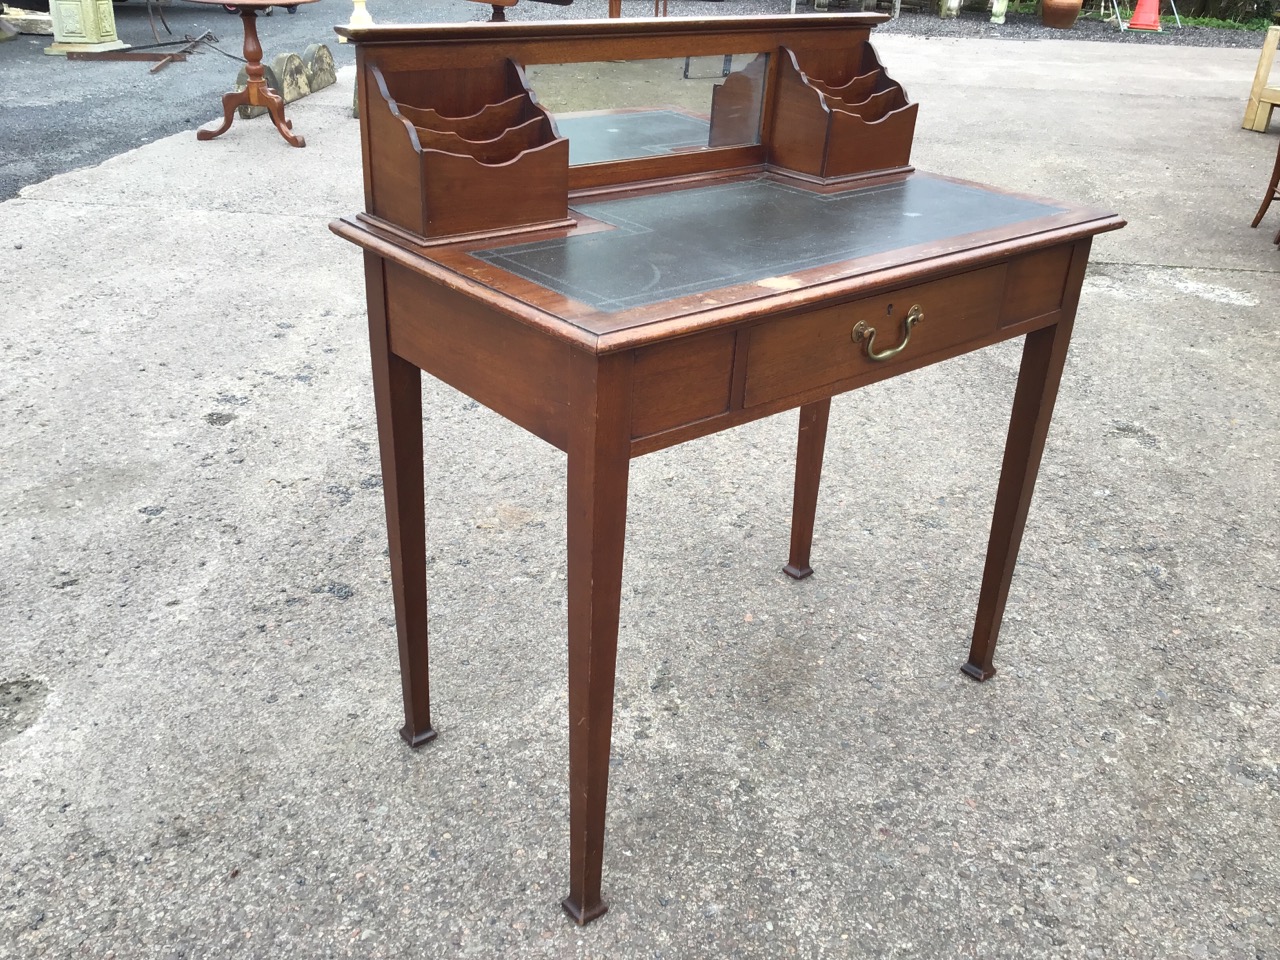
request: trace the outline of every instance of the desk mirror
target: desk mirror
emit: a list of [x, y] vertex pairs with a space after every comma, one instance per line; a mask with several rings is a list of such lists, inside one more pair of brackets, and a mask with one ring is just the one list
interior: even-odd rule
[[569, 139], [569, 166], [703, 151], [715, 147], [746, 146], [760, 143], [764, 82], [768, 64], [768, 54], [720, 55], [626, 61], [528, 65], [524, 70], [541, 106], [553, 114], [559, 134]]

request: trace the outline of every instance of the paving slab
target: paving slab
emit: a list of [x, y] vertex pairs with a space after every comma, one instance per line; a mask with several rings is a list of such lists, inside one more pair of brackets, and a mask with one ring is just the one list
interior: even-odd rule
[[399, 688], [358, 252], [327, 233], [326, 222], [361, 206], [357, 129], [347, 115], [353, 74], [288, 108], [308, 147], [289, 149], [266, 119], [241, 121], [209, 144], [186, 132], [27, 189], [0, 208], [6, 272], [0, 286], [0, 704], [0, 957], [1225, 957], [1273, 957], [1280, 942], [1280, 656], [1277, 652], [1277, 429], [1280, 425], [1276, 219], [1249, 230], [1278, 139], [1238, 129], [1253, 66], [1250, 51], [968, 41], [885, 36], [878, 44], [890, 71], [922, 105], [914, 159], [921, 168], [1118, 210], [1131, 225], [1098, 241], [1002, 636], [997, 679], [979, 686], [961, 676], [1019, 354], [1009, 343], [836, 399], [810, 580], [794, 584], [779, 572], [786, 555], [795, 417], [787, 414], [642, 458], [633, 464], [605, 872], [609, 914], [583, 931], [562, 918], [567, 836], [563, 456], [456, 392], [428, 379], [424, 391], [436, 743], [413, 753], [398, 740]]

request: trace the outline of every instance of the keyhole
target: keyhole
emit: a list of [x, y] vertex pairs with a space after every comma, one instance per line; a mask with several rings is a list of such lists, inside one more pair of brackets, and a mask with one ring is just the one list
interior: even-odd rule
[[886, 316], [891, 316], [893, 311], [893, 306], [891, 302], [887, 307], [886, 312]]

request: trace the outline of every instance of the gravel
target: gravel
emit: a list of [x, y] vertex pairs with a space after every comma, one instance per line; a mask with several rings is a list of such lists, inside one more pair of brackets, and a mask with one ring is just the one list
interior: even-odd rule
[[923, 36], [1019, 40], [1047, 39], [1211, 47], [1260, 48], [1265, 32], [1189, 26], [1167, 28], [1159, 33], [1121, 30], [1116, 23], [1081, 17], [1071, 30], [1062, 30], [1043, 26], [1038, 15], [1008, 13], [1004, 25], [991, 24], [987, 13], [965, 11], [955, 19], [944, 20], [934, 15], [905, 13], [895, 20], [877, 28], [876, 34], [894, 33]]
[[[1019, 40], [1053, 39], [1210, 47], [1261, 48], [1264, 32], [1186, 26], [1180, 29], [1172, 27], [1158, 33], [1122, 30], [1113, 22], [1081, 18], [1070, 31], [1044, 27], [1038, 14], [1008, 13], [1004, 25], [992, 25], [988, 12], [964, 11], [956, 18], [944, 20], [933, 13], [903, 11], [899, 17], [876, 28], [877, 36], [889, 33], [917, 36]], [[703, 17], [788, 13], [790, 7], [789, 0], [669, 0], [668, 13], [672, 16]], [[537, 2], [523, 2], [507, 10], [508, 20], [591, 19], [607, 16], [607, 0], [576, 0], [571, 5], [563, 6]], [[651, 12], [650, 5], [642, 0], [628, 0], [624, 5], [624, 16], [645, 16]], [[488, 19], [488, 7], [477, 3], [475, 19]], [[828, 12], [853, 11], [861, 4], [837, 7], [833, 3]], [[797, 13], [814, 13], [813, 6], [800, 3]]]

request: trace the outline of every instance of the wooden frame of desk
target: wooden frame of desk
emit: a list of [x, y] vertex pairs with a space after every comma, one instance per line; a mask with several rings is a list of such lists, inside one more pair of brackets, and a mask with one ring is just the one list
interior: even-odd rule
[[[334, 223], [333, 230], [364, 248], [372, 355], [405, 710], [404, 738], [415, 747], [434, 738], [429, 702], [421, 371], [436, 376], [567, 453], [568, 677], [570, 756], [570, 890], [563, 907], [580, 924], [602, 915], [601, 882], [629, 465], [632, 458], [789, 409], [800, 408], [789, 576], [807, 577], [831, 396], [1014, 337], [1026, 336], [966, 673], [979, 681], [993, 676], [996, 641], [1069, 342], [1092, 236], [1124, 224], [1112, 215], [898, 169], [853, 184], [798, 177], [772, 163], [768, 115], [761, 146], [718, 151], [734, 163], [708, 163], [705, 155], [633, 162], [644, 175], [628, 180], [597, 170], [577, 171], [578, 190], [569, 197], [572, 225], [509, 236], [422, 238], [368, 214]], [[510, 250], [539, 252], [538, 243], [562, 244], [615, 227], [580, 211], [590, 203], [615, 203], [723, 188], [726, 183], [775, 184], [825, 197], [884, 202], [883, 191], [912, 189], [1026, 205], [1027, 216], [973, 230], [964, 221], [927, 239], [740, 278], [733, 284], [606, 307], [505, 268]], [[850, 16], [713, 21], [610, 21], [349, 31], [358, 43], [362, 97], [369, 98], [371, 68], [462, 59], [475, 44], [497, 44], [502, 55], [552, 57], [574, 60], [642, 54], [660, 44], [670, 54], [766, 50], [810, 37], [830, 46], [884, 18]], [[366, 181], [376, 174], [364, 109]], [[880, 324], [876, 340], [856, 339], [856, 329]], [[664, 160], [687, 165], [664, 180], [660, 165]], [[925, 314], [915, 329], [906, 320], [909, 306]], [[566, 263], [577, 254], [555, 247]]]

